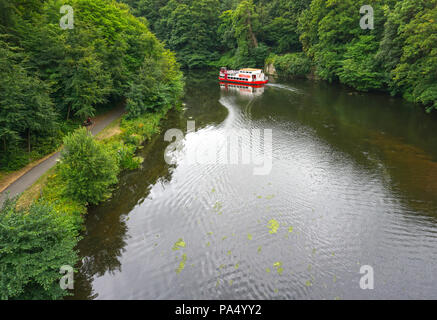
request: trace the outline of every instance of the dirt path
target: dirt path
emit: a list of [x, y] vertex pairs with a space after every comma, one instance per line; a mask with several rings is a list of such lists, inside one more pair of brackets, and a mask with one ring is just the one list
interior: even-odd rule
[[[0, 194], [0, 207], [1, 207], [6, 198], [8, 193], [11, 198], [23, 192], [28, 188], [42, 175], [48, 170], [55, 165], [60, 156], [60, 152], [57, 152], [39, 164], [35, 166], [12, 183], [2, 192]], [[93, 135], [96, 135], [112, 122], [119, 117], [124, 113], [124, 106], [120, 106], [108, 112], [93, 119], [94, 123], [90, 130]]]

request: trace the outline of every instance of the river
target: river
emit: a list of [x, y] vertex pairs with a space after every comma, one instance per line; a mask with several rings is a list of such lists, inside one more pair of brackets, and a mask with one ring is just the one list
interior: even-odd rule
[[[78, 245], [82, 259], [75, 281], [74, 299], [408, 299], [437, 298], [437, 117], [428, 115], [419, 107], [385, 94], [355, 92], [339, 85], [303, 80], [275, 82], [256, 89], [219, 85], [215, 74], [194, 73], [187, 75], [185, 110], [171, 112], [163, 125], [162, 134], [155, 137], [139, 152], [146, 159], [141, 169], [123, 173], [112, 198], [101, 205], [90, 209], [83, 239]], [[231, 144], [225, 133], [243, 129], [245, 135], [260, 131], [265, 139], [271, 129], [272, 143], [253, 147], [271, 159], [271, 171], [255, 175], [257, 163], [243, 163], [239, 150], [244, 148], [245, 140]], [[164, 153], [169, 143], [163, 140], [167, 129], [187, 130], [187, 121], [195, 121], [195, 130], [185, 134], [183, 144], [174, 152]], [[224, 161], [192, 163], [189, 150], [204, 150], [217, 147], [217, 159], [230, 161], [227, 155], [239, 155], [237, 164]], [[362, 266], [370, 266], [374, 276], [374, 290], [360, 288]], [[164, 159], [165, 153], [178, 161], [168, 165]]]

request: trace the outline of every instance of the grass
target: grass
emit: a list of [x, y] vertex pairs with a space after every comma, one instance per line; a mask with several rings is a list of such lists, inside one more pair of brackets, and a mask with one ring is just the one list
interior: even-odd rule
[[121, 126], [120, 128], [122, 118], [120, 117], [121, 118], [116, 119], [105, 128], [99, 133], [95, 136], [97, 140], [102, 141], [102, 140], [106, 140], [114, 136], [118, 136], [122, 133]]
[[50, 175], [51, 176], [54, 172], [56, 167], [52, 167], [45, 173], [30, 187], [24, 192], [22, 194], [19, 198], [17, 202], [17, 209], [23, 209], [27, 208], [31, 205], [33, 201], [35, 201], [39, 199], [41, 195], [43, 187], [45, 186]]

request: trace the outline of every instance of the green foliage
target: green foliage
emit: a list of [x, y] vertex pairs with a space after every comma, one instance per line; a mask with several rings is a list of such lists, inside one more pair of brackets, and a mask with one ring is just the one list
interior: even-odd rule
[[125, 170], [123, 169], [132, 170], [137, 169], [143, 163], [144, 159], [140, 157], [135, 157], [135, 153], [137, 149], [137, 144], [132, 144], [124, 143], [120, 141], [116, 141], [118, 142], [109, 143], [108, 146], [113, 149], [114, 154], [116, 155], [117, 163], [120, 169]]
[[0, 85], [0, 137], [1, 145], [0, 162], [3, 168], [9, 167], [8, 161], [21, 163], [15, 157], [16, 152], [24, 141], [29, 153], [31, 146], [31, 140], [34, 134], [43, 135], [49, 133], [53, 133], [56, 127], [55, 121], [56, 117], [51, 100], [47, 91], [47, 85], [34, 76], [28, 73], [23, 63], [27, 56], [17, 48], [10, 46], [0, 38]]
[[167, 45], [170, 49], [177, 52], [177, 57], [182, 66], [186, 68], [202, 68], [208, 66], [227, 66], [232, 68], [261, 66], [271, 50], [280, 53], [290, 50], [299, 50], [300, 46], [297, 30], [297, 18], [301, 11], [308, 6], [310, 0], [282, 0], [273, 2], [269, 1], [245, 0], [240, 1], [236, 0], [219, 1], [213, 0], [173, 0], [169, 1], [155, 0], [122, 0], [132, 6], [134, 15], [146, 17], [152, 29]]
[[74, 266], [77, 260], [77, 255], [75, 247], [79, 239], [78, 234], [68, 217], [57, 213], [52, 206], [42, 202], [36, 203], [26, 210], [16, 210], [16, 200], [7, 200], [0, 212], [0, 299], [59, 299], [66, 295], [67, 291], [60, 289], [59, 282], [61, 275], [59, 271], [62, 265]]
[[181, 97], [183, 93], [182, 75], [175, 67], [175, 63], [173, 55], [169, 52], [158, 61], [146, 58], [137, 75], [136, 81], [131, 83], [130, 90], [127, 95], [127, 104], [126, 109], [129, 111], [128, 118], [135, 118], [148, 111], [155, 111], [163, 109], [177, 102]]
[[303, 53], [291, 53], [293, 54], [288, 54], [280, 56], [271, 57], [269, 62], [273, 64], [279, 76], [287, 78], [294, 77], [304, 77], [310, 73], [312, 65], [310, 59]]
[[348, 45], [345, 53], [342, 67], [338, 73], [339, 78], [342, 83], [347, 84], [361, 91], [367, 91], [371, 89], [378, 89], [384, 87], [384, 76], [376, 67], [373, 53], [377, 51], [378, 43], [373, 35], [369, 35], [367, 36], [360, 36], [358, 40], [354, 40], [350, 45]]
[[393, 83], [406, 98], [413, 101], [422, 103], [428, 107], [428, 112], [432, 108], [437, 109], [437, 10], [437, 0], [423, 1], [417, 1], [405, 0], [397, 4], [393, 12], [389, 14], [393, 18], [389, 21], [397, 20], [399, 24], [397, 30], [397, 37], [393, 38], [393, 42], [399, 41], [403, 44], [402, 47], [399, 62], [391, 72]]
[[59, 169], [59, 175], [65, 181], [66, 187], [64, 191], [67, 196], [72, 199], [92, 204], [97, 204], [109, 196], [109, 187], [117, 182], [117, 175], [119, 170], [116, 159], [113, 153], [107, 150], [104, 145], [95, 141], [85, 128], [82, 128], [64, 138], [64, 148], [62, 152], [62, 157]]

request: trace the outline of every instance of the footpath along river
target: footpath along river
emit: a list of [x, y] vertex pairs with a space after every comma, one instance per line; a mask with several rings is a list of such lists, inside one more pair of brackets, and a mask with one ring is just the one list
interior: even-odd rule
[[[83, 240], [78, 244], [82, 259], [76, 279], [73, 299], [408, 299], [437, 299], [437, 121], [436, 115], [426, 115], [420, 107], [383, 94], [356, 93], [342, 86], [303, 80], [272, 83], [257, 89], [219, 85], [216, 75], [188, 74], [184, 112], [171, 112], [161, 132], [139, 152], [146, 159], [142, 168], [122, 174], [112, 199], [89, 211]], [[261, 148], [272, 160], [271, 170], [265, 175], [254, 175], [254, 164], [194, 163], [188, 161], [190, 146], [201, 150], [216, 145], [219, 159], [239, 152], [243, 144], [226, 143], [226, 132], [242, 129], [249, 132], [272, 130], [272, 148]], [[178, 161], [173, 165], [166, 164], [164, 154], [169, 142], [164, 141], [164, 133], [171, 128], [187, 131], [187, 120], [195, 121], [196, 131], [185, 135], [182, 150], [173, 155]], [[374, 275], [374, 290], [360, 289], [361, 266], [372, 266]]]

